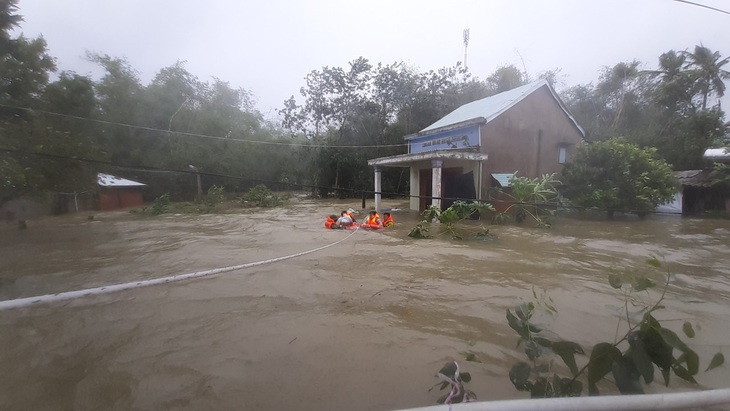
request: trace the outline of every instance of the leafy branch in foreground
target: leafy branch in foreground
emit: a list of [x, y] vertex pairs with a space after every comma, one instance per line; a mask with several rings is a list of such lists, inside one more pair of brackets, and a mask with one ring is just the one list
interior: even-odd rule
[[475, 401], [477, 396], [471, 391], [465, 388], [463, 384], [471, 381], [471, 375], [466, 372], [461, 372], [457, 362], [453, 361], [445, 364], [439, 371], [436, 376], [441, 381], [429, 389], [429, 393], [435, 387], [440, 385], [440, 391], [450, 387], [449, 393], [442, 395], [436, 402], [440, 404], [448, 404]]
[[[518, 345], [522, 347], [531, 363], [520, 362], [513, 366], [509, 374], [511, 382], [519, 391], [527, 391], [534, 398], [581, 396], [586, 381], [589, 395], [600, 395], [598, 384], [604, 381], [612, 382], [621, 394], [635, 394], [644, 392], [641, 380], [646, 384], [653, 383], [655, 376], [655, 369], [659, 369], [665, 385], [669, 384], [671, 375], [696, 384], [694, 377], [699, 371], [699, 356], [673, 331], [667, 328], [654, 316], [654, 312], [662, 308], [661, 303], [665, 298], [670, 276], [667, 272], [667, 278], [660, 296], [654, 304], [642, 304], [636, 293], [647, 292], [656, 285], [648, 278], [625, 278], [615, 275], [609, 276], [609, 283], [614, 289], [621, 290], [624, 298], [625, 318], [628, 328], [624, 335], [615, 342], [599, 342], [592, 347], [586, 363], [579, 369], [575, 354], [585, 355], [583, 348], [577, 343], [554, 338], [548, 331], [532, 322], [536, 306], [532, 303], [523, 303], [516, 306], [514, 314], [508, 309], [506, 314], [509, 325], [519, 336]], [[548, 358], [552, 355], [559, 356], [569, 371], [569, 376], [561, 376]], [[706, 370], [711, 370], [725, 362], [722, 353], [717, 353]], [[691, 323], [684, 322], [683, 331], [686, 337], [693, 338], [695, 333]], [[655, 267], [661, 266], [658, 260], [652, 258], [648, 263]], [[628, 304], [639, 309], [632, 312]], [[632, 318], [641, 319], [632, 324]], [[619, 323], [625, 319], [621, 316]], [[605, 378], [610, 374], [612, 379]]]
[[[622, 394], [644, 394], [644, 386], [653, 383], [657, 369], [665, 385], [669, 385], [671, 376], [696, 384], [695, 377], [700, 371], [700, 360], [698, 354], [682, 339], [695, 337], [695, 329], [688, 320], [682, 324], [683, 337], [665, 326], [654, 316], [655, 312], [662, 309], [670, 280], [668, 271], [660, 295], [652, 303], [650, 291], [657, 286], [651, 279], [633, 275], [609, 275], [608, 282], [612, 288], [620, 291], [623, 299], [622, 313], [619, 317], [615, 342], [599, 342], [587, 351], [579, 343], [561, 339], [544, 326], [537, 324], [534, 320], [537, 311], [558, 314], [552, 300], [543, 293], [538, 295], [533, 288], [534, 302], [524, 302], [517, 305], [514, 310], [506, 309], [507, 324], [518, 334], [517, 346], [523, 350], [529, 360], [516, 363], [509, 371], [509, 378], [517, 390], [528, 392], [532, 398], [575, 397], [583, 395], [585, 390], [591, 395], [600, 395], [599, 384], [604, 391], [612, 385]], [[438, 402], [447, 404], [468, 401], [476, 397], [462, 385], [471, 380], [471, 376], [461, 372], [455, 362], [446, 364], [438, 373], [442, 390], [451, 387], [450, 393], [440, 398]], [[724, 354], [717, 352], [704, 370], [707, 372], [724, 364]], [[650, 266], [660, 268], [661, 264], [655, 257], [647, 261]], [[466, 353], [466, 360], [478, 362], [474, 353]], [[619, 339], [618, 332], [624, 322], [625, 332]], [[556, 362], [554, 357], [559, 357], [563, 366]]]

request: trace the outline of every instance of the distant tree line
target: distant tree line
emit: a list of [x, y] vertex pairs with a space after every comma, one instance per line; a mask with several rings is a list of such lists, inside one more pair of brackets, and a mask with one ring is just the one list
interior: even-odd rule
[[[99, 80], [66, 71], [59, 73], [43, 38], [12, 37], [11, 32], [22, 23], [16, 0], [0, 2], [0, 203], [24, 194], [56, 192], [87, 192], [95, 190], [97, 172], [106, 171], [130, 178], [139, 178], [149, 185], [151, 196], [169, 192], [173, 200], [195, 196], [196, 188], [190, 165], [204, 173], [206, 185], [220, 184], [230, 192], [268, 181], [313, 187], [319, 192], [358, 196], [360, 190], [373, 190], [373, 174], [366, 161], [371, 158], [405, 153], [404, 135], [415, 133], [463, 104], [523, 85], [539, 77], [556, 84], [561, 77], [559, 68], [533, 76], [508, 64], [481, 80], [457, 65], [423, 72], [402, 62], [374, 65], [361, 56], [346, 67], [324, 67], [307, 74], [300, 98], [290, 97], [280, 110], [281, 125], [264, 120], [248, 90], [232, 88], [225, 80], [202, 81], [187, 70], [182, 60], [160, 70], [146, 85], [126, 59], [91, 52], [86, 58], [105, 69]], [[618, 136], [642, 147], [652, 147], [676, 169], [698, 167], [703, 150], [725, 138], [724, 112], [712, 99], [723, 95], [727, 58], [700, 45], [692, 52], [668, 52], [661, 55], [657, 71], [642, 71], [636, 61], [605, 68], [597, 83], [567, 88], [562, 96], [592, 142]], [[408, 171], [388, 168], [384, 173], [383, 192], [408, 193]]]

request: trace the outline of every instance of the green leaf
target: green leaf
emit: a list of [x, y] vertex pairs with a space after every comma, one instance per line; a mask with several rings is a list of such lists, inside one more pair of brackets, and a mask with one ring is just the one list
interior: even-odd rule
[[529, 333], [528, 329], [525, 324], [512, 314], [508, 308], [506, 311], [509, 326], [518, 333], [521, 337], [526, 339], [529, 337]]
[[455, 375], [457, 368], [456, 363], [452, 361], [451, 362], [447, 362], [439, 371], [438, 373], [453, 379]]
[[615, 289], [619, 289], [622, 287], [622, 283], [620, 278], [619, 276], [615, 274], [611, 274], [610, 276], [609, 274], [609, 284]]
[[525, 352], [529, 359], [533, 361], [538, 358], [541, 354], [541, 350], [539, 345], [534, 341], [530, 340], [525, 343], [524, 353]]
[[687, 345], [677, 336], [677, 334], [670, 330], [665, 328], [660, 328], [658, 331], [661, 336], [666, 343], [682, 352], [691, 351]]
[[654, 376], [654, 366], [650, 357], [646, 350], [644, 343], [640, 338], [639, 334], [633, 333], [629, 337], [629, 343], [631, 348], [630, 355], [634, 365], [643, 378], [646, 384], [650, 384], [653, 380]]
[[666, 386], [668, 387], [670, 378], [670, 369], [661, 369], [661, 371], [665, 385]]
[[621, 354], [619, 350], [611, 344], [607, 343], [599, 343], [594, 346], [592, 350], [588, 366], [588, 375], [589, 393], [592, 395], [598, 395], [599, 393], [596, 384], [599, 381], [607, 374], [612, 371], [612, 367], [613, 363], [621, 358]]
[[548, 339], [541, 337], [536, 337], [532, 339], [542, 347], [551, 348], [553, 344], [553, 342]]
[[691, 350], [685, 352], [681, 355], [685, 356], [685, 362], [687, 365], [687, 371], [692, 375], [697, 375], [698, 372], [700, 372], [700, 356], [695, 352]]
[[520, 319], [524, 321], [528, 321], [531, 317], [534, 309], [534, 304], [532, 303], [522, 303], [517, 306], [515, 310], [516, 314]]
[[661, 266], [661, 262], [654, 256], [653, 256], [645, 262], [651, 266], [656, 268], [660, 268]]
[[724, 356], [721, 352], [717, 352], [713, 357], [709, 365], [705, 371], [707, 372], [708, 371], [718, 367], [724, 363]]
[[526, 362], [521, 362], [514, 365], [509, 372], [509, 376], [510, 380], [518, 391], [525, 391], [528, 389], [527, 385], [531, 370], [530, 366]]
[[672, 369], [676, 375], [680, 378], [684, 379], [684, 380], [692, 383], [697, 384], [696, 380], [694, 379], [692, 374], [685, 368], [680, 365], [675, 365]]
[[639, 292], [655, 286], [654, 282], [646, 278], [641, 278], [636, 281], [632, 286], [634, 291]]
[[687, 337], [692, 338], [695, 336], [695, 332], [690, 322], [685, 322], [683, 325], [683, 331]]
[[583, 387], [581, 381], [573, 380], [569, 378], [561, 378], [559, 388], [560, 386], [560, 395], [564, 397], [576, 397], [581, 396]]
[[553, 397], [554, 392], [552, 386], [545, 377], [540, 377], [536, 379], [534, 384], [530, 390], [531, 398], [548, 398]]
[[614, 362], [612, 366], [612, 372], [616, 386], [622, 394], [642, 394], [644, 393], [639, 381], [638, 375], [633, 367], [624, 360], [622, 358], [621, 360]]
[[575, 353], [584, 354], [583, 349], [576, 343], [568, 341], [561, 341], [553, 343], [552, 349], [555, 354], [559, 355], [574, 376], [578, 374], [578, 370], [575, 358]]

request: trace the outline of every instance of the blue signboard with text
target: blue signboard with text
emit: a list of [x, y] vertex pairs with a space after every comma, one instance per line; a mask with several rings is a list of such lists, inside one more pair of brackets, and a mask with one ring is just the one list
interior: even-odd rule
[[479, 148], [479, 125], [474, 125], [468, 127], [447, 131], [427, 136], [415, 138], [409, 142], [409, 153], [418, 153], [442, 150], [472, 148]]

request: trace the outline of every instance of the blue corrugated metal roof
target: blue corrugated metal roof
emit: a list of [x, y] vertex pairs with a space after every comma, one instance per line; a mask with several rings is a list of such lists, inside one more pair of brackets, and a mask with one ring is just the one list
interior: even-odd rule
[[492, 173], [491, 175], [498, 183], [501, 187], [505, 188], [510, 187], [510, 180], [514, 175], [514, 173]]

